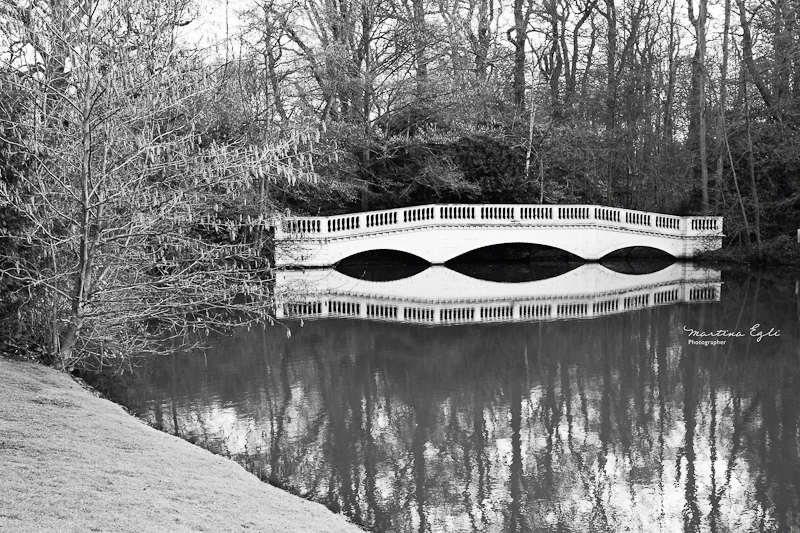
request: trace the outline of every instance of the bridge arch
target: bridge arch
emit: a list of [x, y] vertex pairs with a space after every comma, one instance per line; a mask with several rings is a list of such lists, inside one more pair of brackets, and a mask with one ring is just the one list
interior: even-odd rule
[[675, 257], [680, 257], [684, 244], [676, 239], [669, 240], [645, 235], [633, 240], [623, 232], [606, 232], [590, 228], [579, 231], [574, 228], [549, 228], [533, 232], [528, 228], [479, 228], [467, 226], [459, 228], [435, 228], [424, 231], [391, 232], [355, 239], [332, 239], [328, 244], [329, 264], [335, 264], [344, 259], [361, 253], [382, 249], [414, 255], [432, 264], [443, 264], [464, 254], [489, 246], [511, 245], [518, 243], [551, 247], [571, 254], [583, 260], [593, 261], [598, 260], [615, 251], [630, 247], [632, 242], [662, 251]]
[[599, 259], [591, 244], [574, 239], [565, 239], [561, 232], [548, 232], [540, 233], [525, 231], [523, 235], [520, 230], [482, 229], [466, 227], [444, 229], [438, 228], [422, 232], [405, 232], [399, 235], [381, 235], [376, 237], [345, 241], [339, 243], [332, 241], [329, 245], [332, 264], [356, 255], [375, 250], [388, 250], [412, 255], [435, 265], [439, 265], [473, 251], [490, 246], [525, 244], [545, 246], [563, 251], [585, 260]]

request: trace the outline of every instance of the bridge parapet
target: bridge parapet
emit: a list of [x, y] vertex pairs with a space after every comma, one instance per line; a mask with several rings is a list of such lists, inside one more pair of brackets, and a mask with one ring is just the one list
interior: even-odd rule
[[478, 205], [440, 204], [322, 217], [285, 217], [276, 224], [276, 237], [280, 239], [348, 236], [390, 229], [416, 228], [429, 226], [433, 223], [440, 226], [472, 224], [511, 225], [581, 225], [590, 222], [600, 225], [632, 230], [651, 230], [658, 233], [688, 236], [722, 235], [722, 217], [708, 216], [699, 216], [684, 217], [593, 205]]
[[[322, 217], [285, 217], [275, 222], [276, 265], [329, 266], [350, 255], [369, 250], [390, 249], [412, 253], [434, 264], [441, 264], [463, 253], [488, 245], [521, 242], [558, 247], [588, 260], [596, 260], [615, 250], [635, 246], [644, 246], [660, 249], [678, 258], [692, 257], [701, 251], [721, 247], [723, 217], [684, 217], [593, 205], [573, 205], [436, 204]], [[421, 239], [413, 233], [425, 234], [427, 238]]]

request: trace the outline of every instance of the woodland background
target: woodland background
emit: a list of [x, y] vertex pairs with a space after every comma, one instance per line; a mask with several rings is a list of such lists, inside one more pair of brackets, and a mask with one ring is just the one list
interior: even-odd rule
[[4, 322], [3, 351], [49, 358], [64, 367], [120, 368], [126, 354], [156, 350], [152, 338], [185, 340], [190, 331], [231, 328], [243, 318], [269, 321], [270, 243], [267, 220], [282, 211], [324, 214], [436, 202], [591, 203], [684, 215], [705, 213], [725, 216], [727, 245], [741, 245], [759, 258], [791, 247], [800, 219], [800, 1], [791, 0], [302, 0], [247, 1], [225, 10], [238, 22], [222, 42], [206, 48], [194, 44], [189, 29], [205, 8], [186, 0], [6, 0], [0, 7], [0, 281]]

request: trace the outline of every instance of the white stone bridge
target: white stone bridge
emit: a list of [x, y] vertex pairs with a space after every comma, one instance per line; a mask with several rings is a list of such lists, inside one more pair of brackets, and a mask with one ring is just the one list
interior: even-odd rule
[[639, 276], [614, 272], [596, 263], [588, 263], [559, 276], [543, 280], [518, 283], [493, 282], [471, 278], [443, 266], [433, 266], [418, 274], [400, 280], [376, 282], [355, 279], [331, 269], [287, 270], [278, 271], [275, 290], [277, 318], [305, 318], [346, 317], [372, 320], [430, 325], [453, 325], [486, 322], [518, 322], [592, 318], [659, 306], [687, 303], [715, 302], [720, 300], [721, 279], [719, 270], [698, 267], [685, 263], [675, 263], [660, 271]]
[[277, 266], [325, 267], [334, 265], [343, 259], [362, 252], [385, 249], [413, 254], [433, 264], [442, 264], [467, 252], [491, 245], [521, 243], [543, 245], [561, 249], [587, 260], [598, 260], [614, 251], [631, 247], [647, 247], [661, 250], [679, 259], [693, 257], [702, 251], [721, 248], [723, 217], [683, 217], [590, 205], [457, 205], [449, 204], [421, 206], [325, 217], [284, 217], [275, 222], [275, 262]]

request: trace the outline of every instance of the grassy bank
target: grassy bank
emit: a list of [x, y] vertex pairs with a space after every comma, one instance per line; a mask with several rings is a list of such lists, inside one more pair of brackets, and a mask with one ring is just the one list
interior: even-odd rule
[[13, 361], [0, 357], [0, 485], [0, 531], [27, 532], [171, 532], [194, 531], [223, 532], [308, 532], [357, 533], [359, 528], [318, 504], [306, 501], [263, 483], [232, 461], [212, 454], [180, 439], [155, 430], [124, 412], [120, 406], [92, 395], [66, 375], [40, 365]]

